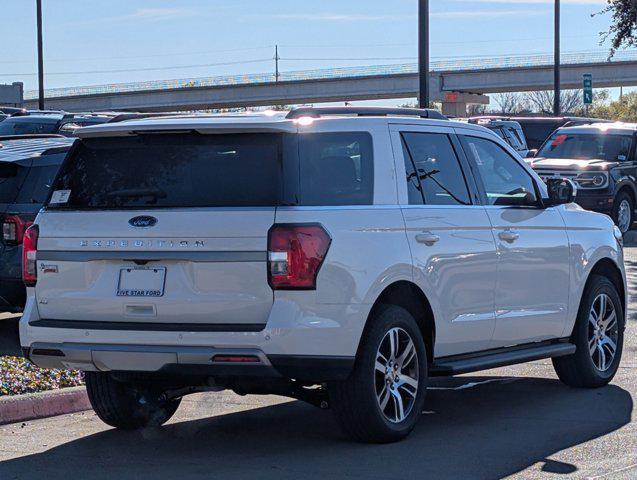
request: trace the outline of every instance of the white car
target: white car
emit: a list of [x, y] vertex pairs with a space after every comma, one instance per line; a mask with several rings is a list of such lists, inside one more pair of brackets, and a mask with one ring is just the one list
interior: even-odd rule
[[347, 433], [360, 441], [389, 442], [405, 437], [420, 419], [429, 377], [458, 374], [551, 357], [559, 377], [570, 386], [598, 387], [612, 380], [621, 359], [626, 306], [626, 288], [621, 235], [607, 216], [585, 211], [573, 203], [574, 187], [569, 180], [550, 180], [547, 187], [507, 144], [482, 127], [448, 121], [434, 111], [379, 108], [304, 108], [281, 114], [230, 116], [187, 116], [137, 120], [82, 129], [55, 183], [50, 199], [24, 237], [24, 276], [29, 296], [19, 330], [25, 355], [41, 367], [85, 370], [88, 395], [98, 416], [109, 425], [126, 429], [162, 424], [172, 416], [184, 395], [198, 391], [230, 389], [242, 394], [282, 394], [333, 409]]

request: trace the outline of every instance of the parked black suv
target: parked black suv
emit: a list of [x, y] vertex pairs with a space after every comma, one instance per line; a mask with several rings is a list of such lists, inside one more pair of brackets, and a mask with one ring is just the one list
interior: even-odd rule
[[521, 125], [525, 136], [528, 149], [532, 150], [539, 149], [550, 135], [558, 128], [598, 123], [609, 122], [608, 120], [580, 117], [567, 116], [557, 117], [525, 116], [481, 116], [470, 119], [474, 123], [481, 119], [492, 119], [516, 121]]
[[22, 279], [22, 243], [24, 231], [32, 222], [48, 196], [50, 187], [66, 154], [74, 140], [59, 136], [32, 136], [21, 137], [0, 137], [0, 220], [2, 236], [0, 238], [0, 311], [17, 312], [23, 309], [26, 291]]
[[545, 180], [549, 178], [570, 178], [578, 187], [576, 202], [584, 208], [608, 214], [612, 217], [623, 234], [630, 229], [633, 223], [637, 196], [637, 159], [636, 152], [637, 124], [615, 123], [604, 123], [558, 129], [543, 145], [531, 163], [531, 167]]

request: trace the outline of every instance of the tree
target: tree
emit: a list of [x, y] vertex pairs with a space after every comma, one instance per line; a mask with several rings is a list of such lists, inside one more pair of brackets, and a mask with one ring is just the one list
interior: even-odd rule
[[610, 38], [611, 40], [611, 49], [610, 56], [611, 58], [619, 47], [633, 47], [637, 46], [637, 0], [607, 0], [608, 4], [600, 13], [612, 13], [612, 23], [608, 31], [601, 33], [601, 44]]
[[523, 94], [512, 92], [506, 92], [493, 95], [493, 99], [495, 103], [499, 108], [499, 113], [504, 114], [517, 114], [527, 109], [526, 108]]
[[[538, 91], [526, 93], [525, 97], [531, 109], [540, 113], [549, 114], [553, 114], [554, 92], [552, 91]], [[578, 113], [582, 111], [583, 100], [581, 90], [571, 90], [569, 91], [562, 91], [560, 97], [561, 109], [563, 114], [570, 113]]]
[[487, 105], [479, 104], [468, 104], [467, 109], [467, 114], [469, 117], [476, 116], [484, 115], [487, 111]]
[[632, 92], [622, 96], [622, 98], [607, 104], [602, 104], [593, 108], [590, 112], [592, 116], [611, 120], [633, 122], [637, 122], [637, 92]]

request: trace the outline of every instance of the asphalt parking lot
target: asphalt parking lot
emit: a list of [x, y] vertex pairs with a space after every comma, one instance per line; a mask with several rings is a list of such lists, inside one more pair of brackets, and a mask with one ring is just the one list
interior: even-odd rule
[[630, 247], [626, 254], [631, 300], [623, 363], [613, 384], [600, 390], [573, 390], [559, 383], [548, 360], [449, 379], [437, 380], [431, 387], [421, 423], [409, 439], [399, 444], [374, 446], [351, 443], [340, 433], [330, 412], [278, 397], [239, 396], [229, 393], [187, 396], [175, 417], [164, 428], [139, 432], [118, 432], [104, 426], [91, 411], [0, 427], [0, 479], [110, 478], [115, 479], [226, 478], [291, 479], [305, 478], [422, 479], [570, 478], [583, 479], [637, 479], [637, 424], [633, 418], [637, 396], [637, 248]]

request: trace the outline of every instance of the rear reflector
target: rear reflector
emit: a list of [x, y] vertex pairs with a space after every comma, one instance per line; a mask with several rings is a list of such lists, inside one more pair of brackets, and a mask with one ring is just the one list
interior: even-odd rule
[[24, 235], [23, 244], [22, 269], [22, 275], [25, 285], [30, 286], [35, 286], [37, 279], [37, 267], [36, 262], [37, 246], [39, 233], [39, 229], [37, 225], [31, 225], [26, 231]]
[[331, 238], [320, 224], [277, 224], [270, 229], [268, 239], [268, 278], [270, 286], [275, 290], [288, 289], [302, 289], [311, 290], [316, 289], [316, 282], [317, 276], [331, 243]]
[[212, 363], [262, 363], [258, 356], [250, 355], [229, 355], [215, 355], [212, 359]]
[[32, 350], [31, 355], [48, 356], [60, 357], [64, 357], [65, 355], [61, 350], [57, 349], [45, 349], [37, 348]]

